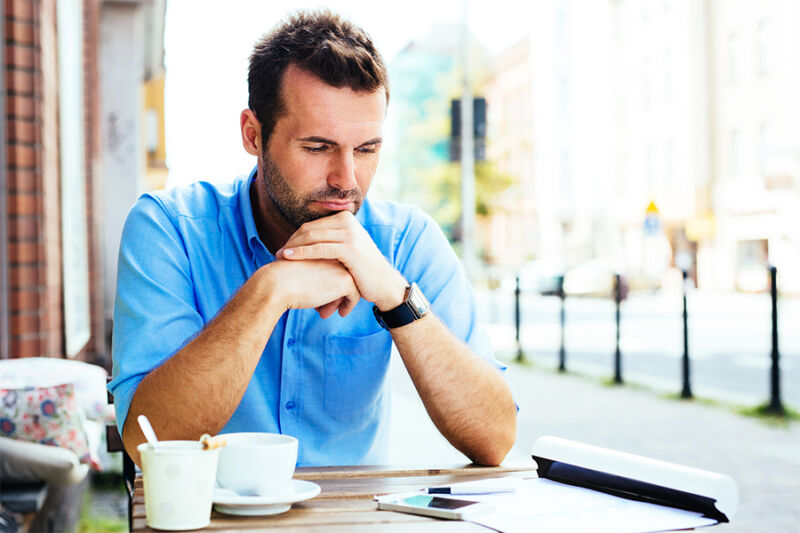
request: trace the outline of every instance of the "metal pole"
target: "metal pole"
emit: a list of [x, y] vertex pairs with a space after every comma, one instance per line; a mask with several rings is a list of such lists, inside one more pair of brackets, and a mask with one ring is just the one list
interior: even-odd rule
[[770, 266], [770, 282], [772, 329], [771, 376], [771, 390], [770, 401], [766, 411], [774, 414], [781, 415], [786, 414], [781, 401], [780, 384], [779, 350], [778, 347], [778, 328], [777, 305], [777, 270], [775, 266]]
[[461, 196], [462, 204], [461, 225], [462, 235], [461, 244], [462, 260], [468, 277], [475, 277], [475, 258], [474, 241], [475, 207], [474, 140], [473, 98], [470, 84], [469, 53], [468, 0], [462, 0], [462, 92], [460, 106], [461, 132], [461, 152], [460, 156], [461, 168]]
[[516, 361], [520, 363], [526, 361], [522, 350], [520, 333], [521, 327], [521, 311], [520, 298], [521, 294], [519, 274], [516, 278], [515, 295], [515, 337], [517, 352]]
[[564, 275], [558, 277], [558, 285], [559, 297], [561, 302], [560, 313], [560, 338], [559, 361], [559, 372], [566, 372], [566, 366], [565, 362], [566, 358], [565, 345], [565, 292], [563, 287], [564, 279]]
[[614, 294], [615, 302], [615, 313], [616, 335], [614, 374], [614, 383], [619, 384], [623, 384], [622, 373], [620, 342], [620, 321], [621, 315], [620, 311], [621, 305], [621, 279], [620, 274], [616, 273], [615, 278]]
[[687, 399], [693, 397], [690, 384], [690, 362], [689, 355], [688, 332], [688, 322], [687, 289], [688, 271], [682, 270], [683, 287], [682, 291], [683, 295], [683, 350], [682, 367], [683, 381], [681, 397]]

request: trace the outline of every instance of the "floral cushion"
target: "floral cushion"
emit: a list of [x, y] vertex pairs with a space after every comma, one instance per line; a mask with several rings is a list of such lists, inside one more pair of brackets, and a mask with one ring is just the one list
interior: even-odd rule
[[107, 370], [99, 366], [79, 361], [64, 359], [41, 357], [0, 360], [0, 387], [11, 388], [38, 387], [59, 385], [65, 383], [72, 383], [79, 403], [86, 417], [106, 424], [114, 422], [113, 406], [108, 404], [106, 389]]
[[75, 393], [75, 387], [71, 382], [58, 385], [39, 387], [6, 388], [0, 387], [0, 436], [48, 445], [59, 446], [72, 450], [80, 460], [95, 469], [100, 471], [100, 465], [95, 451], [90, 448], [82, 419], [82, 411]]

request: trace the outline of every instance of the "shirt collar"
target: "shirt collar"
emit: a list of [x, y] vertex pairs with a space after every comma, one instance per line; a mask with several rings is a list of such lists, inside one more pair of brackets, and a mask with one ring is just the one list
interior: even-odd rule
[[254, 185], [254, 182], [257, 177], [257, 165], [241, 184], [239, 192], [239, 204], [248, 244], [252, 258], [255, 262], [258, 254], [258, 249], [262, 251], [269, 260], [273, 259], [272, 255], [260, 239], [255, 223], [253, 209], [250, 196], [250, 187]]

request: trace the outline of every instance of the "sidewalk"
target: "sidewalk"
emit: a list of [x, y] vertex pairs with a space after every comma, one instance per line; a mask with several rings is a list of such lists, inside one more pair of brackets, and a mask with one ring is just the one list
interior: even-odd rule
[[[524, 461], [533, 442], [542, 435], [552, 435], [727, 474], [735, 479], [739, 488], [739, 507], [733, 522], [710, 530], [725, 532], [796, 531], [800, 520], [800, 425], [796, 422], [787, 427], [777, 427], [716, 407], [662, 398], [652, 393], [624, 387], [605, 386], [592, 379], [559, 374], [551, 370], [510, 365], [509, 371], [520, 409], [517, 442], [506, 461]], [[391, 444], [391, 461], [402, 464], [441, 463], [463, 462], [467, 460], [447, 444], [432, 425], [401, 363], [393, 361], [393, 418]]]

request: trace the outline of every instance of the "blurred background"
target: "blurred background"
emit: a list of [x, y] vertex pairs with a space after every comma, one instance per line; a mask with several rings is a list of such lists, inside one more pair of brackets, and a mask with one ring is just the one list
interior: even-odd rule
[[247, 62], [253, 43], [288, 13], [299, 8], [329, 7], [362, 26], [372, 35], [390, 70], [391, 90], [381, 165], [370, 194], [420, 206], [441, 224], [474, 282], [481, 318], [501, 359], [516, 363], [511, 372], [524, 389], [528, 370], [561, 368], [603, 379], [612, 376], [664, 393], [694, 395], [731, 405], [800, 407], [800, 319], [800, 2], [789, 0], [493, 0], [408, 1], [395, 5], [356, 0], [326, 2], [233, 0], [3, 0], [1, 41], [4, 52], [0, 167], [0, 356], [4, 359], [44, 357], [78, 360], [110, 369], [110, 337], [119, 235], [128, 210], [142, 192], [203, 180], [222, 183], [249, 172], [256, 161], [241, 148], [238, 117], [247, 104]]

